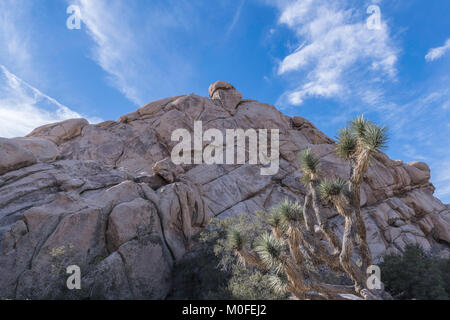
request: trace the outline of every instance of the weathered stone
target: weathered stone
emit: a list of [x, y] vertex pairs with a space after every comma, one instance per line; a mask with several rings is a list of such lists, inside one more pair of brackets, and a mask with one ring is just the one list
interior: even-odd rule
[[242, 94], [238, 91], [230, 84], [223, 81], [219, 81], [212, 84], [209, 88], [209, 95], [211, 99], [221, 102], [223, 107], [229, 112], [233, 115], [237, 106], [242, 100]]
[[436, 236], [439, 240], [445, 241], [450, 244], [450, 223], [449, 223], [443, 219], [442, 218], [439, 214], [435, 213], [431, 215], [431, 220], [433, 221], [434, 229]]
[[58, 155], [58, 150], [56, 145], [52, 142], [50, 140], [37, 138], [15, 138], [14, 141], [18, 143], [18, 145], [34, 154], [34, 155], [40, 162], [52, 161], [56, 159]]
[[37, 160], [35, 156], [29, 151], [22, 147], [15, 141], [10, 139], [0, 138], [0, 176], [10, 171], [16, 170], [28, 166], [35, 164]]
[[161, 242], [159, 242], [159, 238], [153, 238], [149, 237], [148, 239], [136, 240], [128, 242], [121, 246], [118, 252], [122, 257], [125, 267], [125, 271], [129, 279], [129, 285], [134, 299], [162, 299], [166, 297], [171, 287], [171, 265], [169, 261], [170, 257], [166, 256]]
[[[191, 238], [204, 228], [212, 216], [224, 218], [243, 214], [250, 215], [259, 210], [269, 210], [285, 198], [303, 202], [307, 189], [301, 184], [297, 153], [309, 147], [320, 157], [320, 169], [324, 177], [349, 177], [351, 166], [336, 156], [334, 143], [305, 118], [284, 116], [273, 106], [251, 100], [242, 100], [242, 96], [232, 85], [225, 82], [211, 84], [208, 98], [191, 94], [155, 101], [114, 121], [91, 126], [83, 119], [70, 120], [37, 128], [26, 138], [0, 140], [0, 271], [0, 298], [47, 299], [162, 299], [170, 291], [172, 266], [191, 248]], [[362, 215], [366, 224], [368, 243], [375, 262], [380, 261], [385, 253], [401, 253], [408, 244], [416, 244], [439, 254], [449, 252], [450, 230], [450, 209], [433, 196], [434, 188], [429, 182], [430, 170], [426, 163], [393, 161], [384, 154], [377, 154], [361, 186]], [[223, 133], [228, 129], [278, 129], [280, 137], [280, 160], [278, 173], [272, 176], [260, 176], [260, 165], [240, 164], [200, 164], [174, 165], [170, 158], [172, 147], [179, 142], [171, 140], [172, 131], [182, 128], [193, 132], [194, 121], [202, 121], [203, 131], [214, 128]], [[82, 273], [82, 290], [75, 292], [67, 289], [65, 269], [70, 263], [80, 266]], [[324, 215], [336, 229], [341, 236], [345, 220], [331, 206], [325, 205]]]
[[404, 166], [410, 177], [413, 184], [417, 184], [426, 183], [430, 178], [430, 172], [429, 168], [425, 167], [426, 165], [427, 164], [417, 162], [408, 164]]
[[121, 203], [114, 208], [110, 215], [107, 232], [106, 232], [108, 248], [110, 252], [117, 250], [124, 243], [137, 237], [140, 232], [153, 233], [160, 234], [160, 222], [155, 209], [151, 203], [141, 198], [138, 198], [130, 202]]
[[170, 248], [173, 255], [176, 260], [180, 259], [191, 246], [191, 237], [207, 224], [211, 218], [211, 214], [207, 205], [195, 188], [184, 183], [176, 183], [163, 187], [156, 192], [159, 200], [158, 205], [158, 211], [163, 213], [161, 217], [162, 226], [167, 243]]
[[85, 119], [70, 119], [64, 121], [52, 124], [45, 125], [37, 128], [30, 133], [27, 137], [34, 137], [47, 139], [53, 142], [57, 145], [72, 138], [76, 137], [81, 134], [82, 129], [90, 123]]
[[150, 175], [149, 175], [144, 172], [145, 173], [141, 173], [135, 178], [135, 182], [140, 183], [144, 183], [151, 187], [151, 188], [156, 190], [157, 189], [168, 183], [160, 176], [156, 174]]
[[166, 159], [159, 161], [154, 165], [152, 169], [153, 173], [163, 178], [166, 182], [171, 183], [176, 179], [176, 177], [183, 173], [184, 173], [184, 169], [180, 166], [179, 165], [175, 165], [170, 158], [166, 158]]
[[293, 128], [294, 128], [301, 131], [308, 139], [310, 143], [314, 144], [318, 144], [333, 143], [334, 141], [333, 140], [329, 138], [321, 132], [309, 121], [303, 118], [298, 116], [294, 116], [292, 119], [292, 124]]
[[107, 300], [122, 300], [133, 299], [134, 297], [132, 290], [131, 290], [126, 271], [124, 262], [118, 252], [115, 252], [100, 262], [96, 268], [84, 277], [82, 279], [82, 292], [78, 298], [84, 299]]

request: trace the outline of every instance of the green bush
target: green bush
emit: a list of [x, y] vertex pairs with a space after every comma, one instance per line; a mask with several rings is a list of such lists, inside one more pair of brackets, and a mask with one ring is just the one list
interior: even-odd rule
[[173, 273], [174, 290], [170, 298], [177, 299], [210, 299], [217, 300], [221, 299], [254, 300], [265, 300], [284, 299], [289, 298], [284, 294], [278, 293], [270, 285], [270, 274], [251, 267], [243, 266], [233, 253], [227, 240], [227, 234], [232, 228], [237, 228], [251, 239], [265, 231], [263, 221], [266, 213], [259, 213], [255, 215], [242, 215], [238, 217], [223, 219], [214, 219], [194, 240], [196, 244], [193, 251], [187, 254], [175, 267]]
[[381, 279], [385, 285], [388, 292], [396, 299], [445, 300], [450, 299], [450, 259], [446, 259], [434, 257], [426, 253], [419, 246], [407, 246], [403, 255], [395, 254], [385, 256], [384, 262], [380, 263], [381, 273]]

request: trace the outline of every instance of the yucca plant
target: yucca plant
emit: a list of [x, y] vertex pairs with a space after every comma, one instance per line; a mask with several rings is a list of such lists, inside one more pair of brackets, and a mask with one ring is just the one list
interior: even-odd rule
[[388, 139], [387, 131], [387, 127], [381, 127], [374, 123], [366, 119], [361, 115], [350, 122], [348, 126], [339, 130], [337, 138], [336, 152], [338, 156], [347, 161], [350, 161], [354, 166], [355, 171], [361, 171], [356, 174], [355, 178], [360, 178], [367, 170], [370, 159], [376, 154], [383, 151], [386, 148]]
[[371, 124], [371, 122], [364, 117], [364, 114], [361, 115], [356, 117], [351, 121], [350, 122], [350, 127], [359, 140], [360, 139], [364, 136], [367, 126]]
[[366, 124], [365, 132], [363, 136], [360, 141], [362, 148], [374, 153], [376, 153], [384, 150], [387, 146], [388, 137], [387, 136], [387, 127], [380, 127], [372, 123]]
[[[384, 291], [368, 290], [366, 282], [367, 278], [366, 269], [371, 263], [371, 254], [367, 244], [365, 226], [360, 213], [359, 189], [363, 178], [376, 154], [385, 149], [387, 142], [387, 129], [367, 120], [363, 115], [352, 120], [347, 127], [340, 130], [337, 137], [336, 154], [351, 164], [351, 175], [349, 180], [339, 177], [322, 179], [322, 175], [319, 169], [320, 160], [309, 147], [298, 154], [298, 161], [302, 175], [301, 179], [307, 190], [303, 204], [285, 199], [272, 209], [266, 219], [272, 233], [265, 233], [257, 238], [252, 249], [247, 248], [244, 237], [235, 230], [230, 231], [229, 240], [232, 248], [245, 262], [271, 271], [271, 287], [280, 292], [288, 292], [300, 299], [341, 299], [343, 294], [353, 293], [366, 299], [379, 299], [385, 297]], [[317, 272], [319, 266], [326, 266], [336, 272], [345, 274], [354, 282], [353, 286], [345, 286], [321, 282]], [[327, 202], [336, 208], [337, 212], [345, 218], [345, 228], [342, 238], [339, 238], [324, 213], [323, 206]], [[363, 264], [357, 265], [352, 259], [356, 252]], [[359, 246], [360, 251], [354, 252], [354, 244]], [[324, 245], [324, 235], [329, 245]]]
[[345, 127], [347, 128], [340, 129], [337, 137], [338, 143], [336, 147], [336, 152], [338, 156], [347, 161], [350, 160], [355, 153], [356, 152], [358, 143], [357, 142], [357, 137], [353, 131], [349, 127]]
[[290, 202], [286, 197], [284, 201], [283, 201], [274, 208], [274, 212], [275, 211], [279, 213], [281, 217], [283, 222], [286, 223], [293, 221], [300, 221], [302, 218], [302, 208], [298, 202]]
[[301, 170], [306, 178], [305, 179], [306, 184], [310, 181], [315, 179], [318, 177], [319, 173], [319, 160], [310, 148], [304, 150], [299, 154], [298, 159], [300, 166]]
[[348, 182], [344, 179], [340, 177], [336, 177], [336, 178], [332, 180], [326, 179], [321, 182], [319, 186], [319, 192], [322, 198], [323, 199], [332, 202], [338, 197], [344, 195], [346, 192], [346, 187]]
[[272, 209], [269, 214], [267, 220], [267, 222], [272, 228], [282, 230], [285, 228], [285, 221], [281, 211], [276, 207], [277, 208]]
[[[356, 237], [360, 247], [362, 256], [363, 268], [372, 264], [372, 261], [366, 238], [366, 229], [360, 211], [360, 191], [364, 176], [366, 173], [374, 156], [386, 148], [388, 139], [387, 131], [387, 127], [381, 127], [365, 118], [363, 114], [350, 122], [348, 126], [339, 132], [347, 132], [338, 136], [338, 140], [336, 148], [337, 154], [344, 160], [349, 160], [352, 166], [351, 175], [349, 182], [349, 200], [356, 214]], [[344, 153], [345, 146], [349, 144], [348, 140], [350, 135], [356, 145], [353, 152]]]
[[236, 229], [232, 229], [229, 233], [228, 238], [229, 243], [229, 247], [233, 249], [234, 250], [238, 251], [242, 250], [246, 242], [244, 237], [239, 230]]
[[287, 278], [284, 274], [273, 274], [269, 276], [269, 284], [272, 289], [277, 293], [281, 295], [286, 293], [288, 290], [289, 282]]
[[284, 247], [282, 240], [276, 239], [271, 233], [265, 233], [255, 240], [255, 251], [261, 259], [262, 263], [269, 269], [273, 270], [278, 275], [282, 270]]

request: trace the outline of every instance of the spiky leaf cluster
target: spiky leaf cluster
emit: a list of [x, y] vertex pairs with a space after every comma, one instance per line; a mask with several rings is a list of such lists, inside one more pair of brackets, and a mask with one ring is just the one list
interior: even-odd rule
[[301, 170], [305, 175], [309, 176], [318, 174], [318, 170], [319, 160], [314, 153], [310, 148], [307, 148], [299, 153], [298, 158]]
[[346, 193], [347, 181], [340, 177], [338, 177], [332, 180], [326, 179], [321, 182], [319, 186], [319, 192], [323, 200], [332, 201], [334, 197], [341, 195]]
[[271, 210], [268, 220], [269, 224], [273, 227], [278, 227], [281, 229], [285, 229], [286, 225], [292, 222], [303, 221], [302, 207], [298, 202], [294, 202], [288, 201], [290, 200], [286, 198]]
[[356, 136], [357, 138], [361, 139], [365, 134], [366, 129], [369, 124], [371, 123], [369, 120], [365, 119], [364, 115], [361, 115], [357, 117], [350, 122], [350, 127], [352, 131]]
[[276, 208], [275, 208], [271, 210], [267, 218], [267, 222], [271, 227], [276, 228], [283, 230], [285, 227], [285, 221], [282, 214], [280, 210], [276, 210]]
[[244, 246], [246, 241], [244, 236], [242, 234], [238, 229], [232, 228], [228, 234], [228, 243], [229, 247], [233, 250], [240, 251]]
[[370, 151], [374, 152], [378, 152], [384, 150], [387, 146], [388, 137], [387, 134], [387, 127], [380, 127], [372, 123], [370, 123], [366, 126], [364, 135], [361, 139], [361, 143], [364, 148]]
[[270, 289], [271, 288], [276, 293], [281, 295], [286, 294], [287, 291], [288, 281], [287, 277], [283, 274], [273, 274], [268, 277]]
[[259, 256], [264, 264], [271, 269], [276, 273], [280, 273], [282, 270], [282, 256], [285, 249], [284, 244], [282, 241], [276, 239], [273, 235], [266, 232], [259, 237], [255, 241], [255, 251]]
[[365, 119], [364, 115], [361, 115], [352, 120], [347, 127], [344, 128], [339, 131], [337, 138], [336, 152], [339, 157], [346, 161], [356, 157], [358, 152], [365, 150], [375, 153], [384, 150], [386, 147], [388, 139], [386, 127], [381, 127], [370, 121]]
[[349, 160], [355, 152], [357, 148], [357, 139], [355, 134], [353, 133], [351, 128], [347, 127], [340, 130], [339, 131], [337, 138], [338, 144], [337, 142], [336, 151], [337, 155], [344, 160]]

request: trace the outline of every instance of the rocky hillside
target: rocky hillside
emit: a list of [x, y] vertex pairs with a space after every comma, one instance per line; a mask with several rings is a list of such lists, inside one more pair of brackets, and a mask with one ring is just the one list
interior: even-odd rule
[[[128, 299], [164, 299], [171, 288], [170, 270], [191, 246], [191, 237], [205, 226], [213, 216], [227, 217], [270, 208], [286, 197], [301, 200], [305, 194], [296, 162], [296, 154], [309, 146], [321, 157], [321, 170], [327, 175], [349, 176], [349, 166], [336, 157], [333, 142], [305, 118], [285, 116], [270, 105], [251, 100], [242, 100], [242, 95], [229, 84], [219, 81], [209, 88], [210, 99], [194, 95], [184, 95], [153, 102], [117, 120], [93, 125], [82, 119], [70, 120], [37, 128], [25, 138], [0, 139], [0, 298], [64, 299], [113, 298]], [[402, 251], [407, 244], [417, 244], [438, 254], [448, 254], [450, 239], [450, 209], [433, 196], [434, 186], [429, 182], [430, 170], [426, 163], [394, 161], [382, 154], [372, 164], [362, 186], [361, 203], [373, 257], [377, 258], [387, 252]], [[192, 132], [194, 121], [202, 121], [204, 129], [280, 129], [280, 171], [274, 176], [260, 176], [260, 165], [174, 165], [169, 154], [176, 143], [170, 140], [173, 130], [184, 128]], [[81, 267], [82, 290], [68, 290], [66, 268], [69, 264]], [[343, 220], [329, 207], [327, 213], [339, 231], [343, 229]]]

